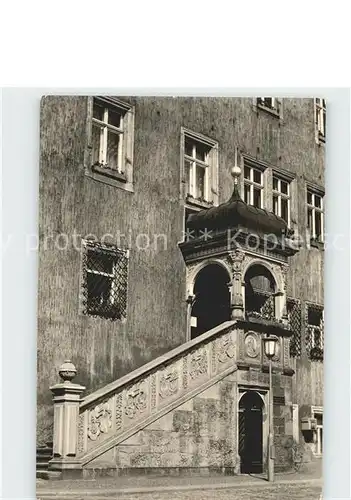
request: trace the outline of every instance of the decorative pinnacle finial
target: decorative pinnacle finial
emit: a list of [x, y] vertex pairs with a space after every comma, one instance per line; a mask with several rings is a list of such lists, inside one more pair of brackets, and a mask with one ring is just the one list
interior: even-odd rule
[[65, 360], [63, 364], [61, 366], [59, 370], [59, 374], [61, 378], [64, 382], [70, 382], [76, 375], [77, 371], [73, 363], [69, 360]]
[[241, 174], [241, 169], [236, 164], [231, 170], [231, 174], [234, 179], [234, 184], [236, 185], [238, 184], [238, 180]]

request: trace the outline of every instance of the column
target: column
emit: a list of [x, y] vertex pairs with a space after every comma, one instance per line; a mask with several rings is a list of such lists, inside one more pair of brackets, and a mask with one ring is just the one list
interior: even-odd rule
[[71, 382], [76, 374], [76, 367], [67, 359], [60, 368], [58, 372], [63, 382], [50, 387], [53, 394], [54, 410], [53, 459], [48, 463], [51, 470], [79, 469], [80, 467], [77, 457], [77, 442], [79, 414], [79, 405], [82, 400], [81, 396], [86, 387]]
[[231, 264], [232, 271], [231, 294], [231, 315], [232, 319], [244, 319], [244, 306], [242, 286], [242, 267], [245, 255], [242, 250], [236, 249], [235, 251], [229, 253], [229, 260]]

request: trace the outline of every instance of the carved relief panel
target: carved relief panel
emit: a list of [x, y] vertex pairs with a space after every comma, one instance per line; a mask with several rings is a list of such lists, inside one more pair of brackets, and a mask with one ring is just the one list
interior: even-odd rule
[[227, 368], [227, 366], [236, 362], [236, 331], [230, 331], [214, 341], [211, 346], [212, 351], [212, 356], [211, 373], [215, 374]]
[[157, 398], [158, 404], [167, 403], [172, 398], [177, 396], [183, 390], [182, 383], [182, 369], [183, 365], [182, 358], [174, 363], [166, 367], [157, 374]]
[[202, 376], [207, 375], [208, 369], [208, 350], [207, 346], [196, 351], [190, 355], [189, 371], [190, 379], [194, 380]]
[[107, 434], [112, 427], [112, 407], [111, 400], [100, 404], [89, 411], [88, 416], [88, 429], [87, 434], [89, 439], [93, 441], [97, 440], [102, 434]]
[[143, 381], [136, 384], [126, 391], [125, 396], [125, 401], [124, 416], [127, 417], [127, 421], [130, 420], [135, 419], [146, 413], [148, 408], [148, 393], [147, 384]]
[[260, 356], [261, 350], [261, 339], [259, 335], [254, 332], [248, 332], [245, 337], [244, 343], [245, 345], [245, 356], [251, 358], [249, 359], [254, 359], [260, 361], [259, 354]]

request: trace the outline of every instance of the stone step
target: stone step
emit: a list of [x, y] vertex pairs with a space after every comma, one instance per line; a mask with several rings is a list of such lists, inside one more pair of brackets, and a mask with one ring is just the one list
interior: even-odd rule
[[62, 474], [60, 471], [39, 470], [38, 470], [36, 472], [36, 478], [38, 479], [53, 480], [57, 480], [61, 478]]
[[36, 453], [36, 467], [37, 471], [43, 472], [48, 470], [48, 465], [53, 455], [53, 451], [52, 446], [45, 446], [37, 448]]

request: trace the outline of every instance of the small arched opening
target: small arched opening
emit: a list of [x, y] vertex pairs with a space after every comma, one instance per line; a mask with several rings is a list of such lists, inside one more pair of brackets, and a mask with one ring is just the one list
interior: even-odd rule
[[230, 282], [230, 277], [225, 268], [218, 264], [209, 264], [200, 270], [195, 280], [194, 289], [194, 293], [195, 297], [191, 314], [192, 318], [191, 335], [192, 339], [222, 323], [229, 320], [231, 315], [230, 302], [230, 294], [228, 286]]
[[264, 403], [260, 395], [255, 391], [248, 390], [241, 398], [239, 404], [239, 453], [242, 473], [259, 473], [263, 472], [263, 411]]
[[265, 266], [259, 264], [255, 264], [248, 269], [245, 275], [245, 312], [247, 317], [257, 317], [270, 320], [275, 318], [275, 302], [276, 284], [273, 276]]

